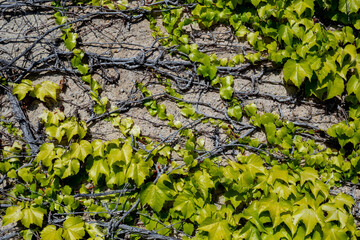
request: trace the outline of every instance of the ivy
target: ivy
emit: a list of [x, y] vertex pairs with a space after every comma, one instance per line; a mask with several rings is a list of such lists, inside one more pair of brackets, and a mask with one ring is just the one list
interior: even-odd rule
[[[158, 234], [166, 237], [181, 233], [185, 239], [192, 237], [200, 239], [356, 239], [360, 235], [351, 212], [355, 201], [346, 194], [331, 195], [330, 188], [344, 181], [358, 183], [360, 168], [359, 158], [360, 126], [359, 112], [360, 92], [359, 76], [360, 66], [359, 53], [360, 41], [355, 33], [360, 28], [359, 5], [356, 0], [340, 1], [333, 5], [321, 0], [268, 1], [254, 0], [216, 1], [188, 0], [186, 5], [158, 1], [138, 9], [146, 10], [154, 37], [173, 55], [179, 54], [186, 63], [191, 63], [198, 77], [217, 91], [223, 103], [225, 117], [214, 118], [199, 111], [198, 105], [186, 100], [183, 93], [174, 89], [172, 81], [157, 75], [158, 83], [164, 86], [164, 91], [156, 95], [152, 94], [147, 85], [137, 82], [135, 86], [143, 96], [140, 102], [152, 116], [164, 121], [180, 136], [178, 142], [170, 142], [168, 138], [152, 139], [143, 135], [135, 120], [119, 113], [119, 109], [111, 106], [100, 85], [94, 78], [93, 64], [83, 49], [75, 28], [67, 23], [66, 8], [55, 2], [54, 22], [61, 26], [63, 45], [71, 55], [71, 66], [88, 88], [88, 93], [93, 102], [93, 115], [87, 122], [72, 116], [67, 116], [58, 109], [44, 111], [39, 117], [47, 135], [35, 157], [30, 154], [29, 147], [17, 141], [3, 148], [0, 171], [15, 183], [7, 195], [11, 197], [2, 220], [4, 225], [18, 223], [26, 240], [38, 235], [43, 239], [121, 238], [119, 229], [135, 233], [130, 237], [138, 239], [146, 229], [148, 234]], [[349, 119], [333, 125], [325, 131], [317, 130], [319, 134], [330, 135], [338, 146], [328, 148], [312, 139], [303, 137], [316, 135], [314, 129], [302, 127], [273, 113], [259, 111], [254, 103], [245, 105], [233, 90], [236, 80], [230, 70], [244, 65], [259, 66], [263, 60], [281, 66], [285, 82], [321, 100], [332, 100], [339, 98], [349, 105]], [[208, 54], [194, 42], [186, 27], [191, 24], [206, 30], [221, 24], [229, 27], [238, 40], [245, 40], [252, 48], [251, 52], [220, 58], [215, 54]], [[12, 84], [12, 91], [20, 101], [29, 96], [44, 102], [48, 99], [58, 100], [59, 87], [56, 83], [45, 81], [34, 86], [32, 81], [24, 79], [20, 84]], [[122, 133], [121, 137], [108, 141], [93, 138], [88, 132], [88, 122], [103, 118], [109, 122]], [[199, 122], [212, 125], [224, 135], [224, 145], [220, 146], [215, 136], [214, 149], [206, 149], [204, 137], [190, 126]], [[130, 4], [126, 1], [105, 1], [94, 0], [77, 2], [116, 11], [126, 11]], [[345, 24], [341, 29], [331, 30], [313, 20], [320, 10], [330, 19]], [[173, 99], [181, 115], [190, 123], [182, 123], [167, 112], [167, 107], [160, 102], [162, 98]], [[250, 132], [243, 137], [234, 124], [243, 120], [248, 121]], [[11, 123], [0, 122], [13, 134], [20, 136]], [[85, 222], [78, 212], [89, 214], [97, 222]], [[262, 142], [250, 134], [255, 131], [265, 134]], [[51, 214], [63, 216], [59, 222], [50, 222]], [[160, 15], [165, 32], [157, 25], [156, 14]], [[228, 158], [230, 149], [234, 158]], [[132, 231], [125, 228], [131, 225]]]
[[17, 95], [19, 100], [23, 100], [29, 92], [30, 97], [31, 96], [37, 98], [43, 102], [45, 102], [45, 97], [50, 98], [51, 98], [56, 101], [57, 93], [58, 95], [59, 86], [55, 83], [49, 81], [45, 81], [40, 84], [35, 85], [35, 87], [32, 86], [32, 81], [28, 80], [22, 80], [22, 83], [18, 84], [15, 85], [13, 89], [13, 94]]

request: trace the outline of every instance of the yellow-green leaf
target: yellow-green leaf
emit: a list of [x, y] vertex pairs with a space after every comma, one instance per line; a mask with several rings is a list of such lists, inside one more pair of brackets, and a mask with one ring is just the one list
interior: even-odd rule
[[32, 86], [32, 82], [29, 80], [21, 80], [23, 81], [19, 84], [15, 84], [17, 85], [13, 88], [13, 94], [16, 94], [19, 100], [20, 100], [24, 99], [28, 92], [32, 91], [34, 88]]
[[57, 142], [61, 142], [61, 141], [65, 133], [65, 129], [61, 128], [63, 127], [53, 126], [48, 126], [50, 127], [46, 127], [46, 132], [49, 136], [53, 137], [59, 141]]
[[346, 88], [348, 94], [354, 93], [359, 102], [360, 102], [360, 80], [358, 76], [353, 74], [347, 83]]
[[35, 159], [36, 162], [40, 162], [41, 161], [43, 165], [48, 167], [51, 166], [52, 162], [56, 155], [54, 149], [54, 144], [52, 143], [45, 143], [41, 145], [40, 150]]
[[303, 82], [305, 78], [306, 77], [310, 79], [311, 79], [313, 70], [310, 67], [307, 61], [303, 61], [297, 62], [291, 59], [285, 63], [283, 70], [284, 77], [286, 81], [291, 81], [295, 86], [300, 87], [300, 86]]
[[62, 228], [56, 229], [56, 226], [52, 225], [48, 225], [41, 231], [41, 235], [40, 235], [42, 240], [61, 240], [64, 239], [60, 236], [62, 236], [63, 230]]
[[214, 240], [231, 239], [231, 232], [229, 228], [228, 223], [226, 220], [222, 220], [220, 221], [211, 223], [207, 225], [203, 226], [197, 229], [200, 230], [205, 231], [209, 233], [209, 240]]
[[78, 135], [80, 139], [84, 138], [87, 132], [87, 127], [85, 122], [83, 121], [77, 121], [75, 117], [71, 117], [71, 118], [66, 119], [64, 123], [63, 122], [62, 127], [65, 131], [69, 142], [74, 135]]
[[298, 14], [299, 18], [306, 9], [310, 9], [311, 13], [311, 15], [313, 15], [314, 9], [314, 0], [296, 0], [293, 6], [295, 10], [295, 12]]
[[48, 213], [47, 212], [45, 209], [38, 207], [29, 206], [31, 207], [29, 208], [22, 209], [23, 217], [21, 220], [22, 224], [26, 227], [29, 228], [31, 224], [34, 224], [40, 227], [42, 226], [43, 218], [44, 214]]
[[81, 140], [80, 143], [72, 143], [70, 146], [70, 153], [72, 158], [74, 158], [84, 161], [87, 156], [92, 153], [92, 144], [85, 140]]
[[300, 220], [301, 221], [303, 222], [306, 228], [306, 235], [310, 234], [313, 230], [315, 228], [316, 224], [320, 224], [322, 227], [324, 224], [324, 218], [322, 210], [319, 208], [316, 212], [312, 209], [310, 209], [306, 206], [301, 206], [294, 212], [293, 217], [293, 221], [294, 225], [298, 225]]
[[309, 167], [305, 167], [304, 166], [303, 171], [300, 172], [300, 182], [302, 186], [306, 181], [310, 181], [311, 182], [315, 185], [315, 181], [318, 177], [318, 172], [313, 168]]
[[339, 4], [338, 9], [342, 12], [347, 14], [351, 13], [355, 13], [359, 10], [360, 6], [360, 1], [356, 0], [339, 0]]
[[36, 98], [40, 99], [41, 101], [45, 102], [45, 97], [49, 97], [55, 100], [56, 102], [57, 92], [57, 91], [59, 88], [58, 84], [54, 83], [50, 81], [45, 81], [40, 84], [37, 84], [34, 89], [34, 92], [33, 92]]
[[166, 200], [170, 200], [165, 192], [162, 190], [156, 185], [152, 183], [148, 183], [144, 188], [144, 189], [140, 194], [140, 199], [143, 204], [148, 204], [151, 208], [157, 212], [160, 212]]
[[330, 99], [336, 96], [341, 96], [341, 95], [344, 91], [344, 81], [340, 76], [336, 75], [334, 80], [330, 80], [328, 83], [327, 88], [328, 94], [326, 99]]
[[20, 206], [11, 206], [6, 209], [6, 213], [3, 217], [3, 226], [5, 226], [10, 223], [16, 222], [22, 219], [23, 218], [22, 207]]
[[126, 172], [126, 177], [129, 178], [133, 179], [137, 186], [139, 187], [144, 181], [147, 176], [149, 176], [149, 173], [152, 166], [152, 161], [149, 161], [145, 162], [145, 161], [141, 159], [139, 162], [133, 161], [131, 163], [128, 168]]
[[85, 235], [84, 223], [82, 219], [77, 217], [69, 217], [63, 222], [64, 231], [62, 235], [63, 238], [69, 240], [73, 240], [82, 239]]
[[87, 171], [89, 171], [89, 176], [92, 181], [96, 184], [98, 183], [98, 179], [100, 178], [100, 174], [105, 174], [103, 175], [109, 176], [110, 172], [108, 164], [106, 160], [102, 159], [95, 159], [92, 161], [87, 161], [87, 165], [88, 164], [92, 163], [91, 168]]

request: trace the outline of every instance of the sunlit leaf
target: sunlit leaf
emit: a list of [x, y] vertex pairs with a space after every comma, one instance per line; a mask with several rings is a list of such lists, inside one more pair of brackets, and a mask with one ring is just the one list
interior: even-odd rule
[[195, 204], [193, 199], [193, 195], [192, 195], [188, 192], [184, 191], [182, 194], [178, 195], [174, 202], [173, 209], [181, 212], [185, 218], [190, 218], [194, 213], [195, 215]]
[[82, 140], [78, 143], [72, 143], [70, 146], [70, 153], [72, 158], [74, 158], [84, 161], [87, 156], [92, 153], [92, 144], [85, 140]]
[[74, 240], [81, 239], [83, 238], [85, 234], [84, 223], [82, 219], [78, 217], [70, 217], [66, 219], [63, 224], [64, 230], [62, 236], [65, 239]]
[[128, 168], [126, 173], [126, 177], [129, 178], [133, 179], [138, 187], [145, 181], [146, 177], [148, 177], [150, 172], [150, 170], [153, 164], [152, 161], [148, 161], [146, 162], [141, 159], [139, 162], [133, 161], [131, 163]]
[[311, 13], [311, 15], [313, 15], [314, 9], [314, 0], [298, 0], [293, 4], [294, 8], [298, 15], [300, 17], [303, 12], [307, 9], [309, 9]]
[[35, 161], [39, 162], [40, 161], [41, 161], [43, 165], [48, 167], [51, 166], [53, 160], [56, 154], [55, 153], [54, 148], [54, 144], [52, 143], [45, 143], [41, 145], [40, 150], [36, 157]]
[[309, 181], [315, 184], [315, 181], [318, 177], [318, 173], [314, 168], [308, 167], [304, 167], [302, 171], [300, 173], [300, 182], [302, 186], [306, 181]]
[[92, 161], [88, 161], [88, 163], [92, 163], [91, 167], [88, 171], [89, 175], [89, 177], [93, 180], [94, 184], [97, 184], [100, 177], [100, 174], [105, 174], [103, 175], [109, 176], [110, 170], [107, 161], [103, 159], [96, 159]]
[[360, 6], [360, 2], [357, 0], [339, 0], [339, 4], [338, 9], [342, 12], [347, 14], [351, 13], [355, 13], [359, 10]]
[[322, 227], [324, 224], [324, 218], [323, 213], [320, 209], [315, 212], [315, 210], [311, 209], [310, 209], [306, 206], [301, 206], [294, 212], [293, 217], [293, 221], [295, 225], [299, 225], [299, 221], [303, 222], [306, 228], [306, 235], [310, 234], [313, 230], [314, 229], [316, 224], [320, 224]]
[[226, 220], [221, 220], [223, 221], [213, 222], [208, 224], [197, 229], [200, 230], [208, 232], [210, 240], [214, 240], [231, 239], [231, 232], [229, 228], [228, 223]]
[[13, 89], [13, 94], [16, 94], [19, 100], [20, 100], [24, 99], [28, 92], [32, 91], [34, 88], [32, 86], [32, 82], [29, 80], [21, 80], [23, 81], [19, 84], [16, 84], [14, 88]]
[[46, 240], [50, 239], [55, 240], [62, 240], [63, 238], [61, 237], [63, 232], [63, 230], [62, 228], [56, 229], [56, 226], [52, 225], [48, 225], [41, 231], [41, 235], [40, 235], [42, 240]]
[[152, 183], [147, 183], [144, 187], [140, 194], [140, 199], [143, 204], [148, 204], [151, 208], [157, 212], [160, 212], [166, 200], [170, 200], [165, 192], [162, 190], [156, 185]]
[[45, 81], [40, 84], [37, 84], [34, 89], [34, 92], [33, 92], [36, 97], [42, 101], [45, 102], [45, 97], [48, 97], [54, 99], [56, 102], [57, 92], [59, 88], [58, 84], [55, 83], [50, 81]]
[[285, 63], [283, 70], [284, 77], [286, 81], [291, 81], [295, 86], [300, 87], [300, 86], [303, 82], [305, 78], [306, 77], [310, 79], [311, 79], [312, 74], [313, 70], [310, 68], [309, 64], [305, 61], [303, 61], [297, 62], [291, 59]]
[[16, 222], [22, 219], [23, 218], [22, 207], [20, 206], [11, 206], [6, 209], [6, 213], [3, 217], [3, 219], [2, 221], [4, 226], [5, 226], [11, 223]]
[[29, 206], [31, 207], [29, 208], [25, 208], [22, 210], [23, 216], [23, 217], [21, 220], [22, 224], [26, 227], [29, 228], [31, 224], [34, 224], [40, 227], [42, 226], [44, 214], [48, 213], [47, 212], [45, 209], [38, 207]]

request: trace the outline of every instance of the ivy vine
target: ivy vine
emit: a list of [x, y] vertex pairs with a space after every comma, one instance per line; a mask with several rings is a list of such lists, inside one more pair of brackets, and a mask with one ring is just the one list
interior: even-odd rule
[[[36, 99], [54, 106], [60, 98], [61, 85], [50, 81], [43, 81], [35, 85], [27, 74], [16, 80], [8, 78], [1, 67], [1, 87], [10, 96], [18, 96], [12, 102], [20, 124], [1, 118], [0, 124], [14, 139], [11, 145], [2, 147], [0, 169], [2, 176], [0, 182], [7, 186], [1, 189], [2, 225], [17, 224], [24, 239], [203, 239], [356, 239], [360, 237], [353, 213], [355, 199], [344, 193], [332, 194], [333, 187], [348, 183], [358, 186], [360, 169], [360, 37], [360, 5], [357, 0], [338, 1], [314, 0], [231, 0], [144, 1], [141, 6], [133, 7], [129, 1], [78, 0], [66, 3], [59, 1], [52, 2], [53, 19], [61, 33], [59, 37], [68, 57], [71, 70], [87, 88], [92, 102], [92, 115], [85, 121], [79, 116], [67, 116], [58, 108], [48, 108], [39, 117], [39, 131], [45, 133], [46, 137], [30, 140], [21, 108], [17, 106], [27, 100]], [[142, 16], [149, 21], [154, 41], [159, 44], [164, 53], [178, 60], [170, 63], [184, 66], [184, 75], [175, 76], [162, 69], [170, 64], [160, 57], [155, 60], [148, 59], [146, 50], [126, 62], [114, 59], [104, 65], [147, 69], [165, 91], [154, 95], [150, 87], [137, 79], [134, 86], [141, 94], [142, 99], [114, 105], [95, 76], [96, 58], [83, 46], [78, 33], [66, 13], [76, 7], [100, 10], [106, 14], [122, 14], [125, 20]], [[286, 83], [294, 86], [307, 97], [312, 97], [321, 102], [336, 100], [344, 105], [346, 119], [325, 130], [291, 121], [275, 113], [260, 111], [254, 103], [245, 104], [233, 89], [237, 79], [233, 76], [244, 67], [260, 68], [266, 63], [281, 69]], [[218, 26], [228, 26], [237, 41], [247, 43], [250, 49], [228, 57], [220, 57], [213, 53], [208, 54], [194, 39], [191, 28], [207, 31]], [[144, 135], [136, 122], [123, 114], [131, 104], [138, 104], [147, 109], [149, 115], [167, 125], [174, 131], [170, 135], [159, 140]], [[184, 93], [202, 84], [217, 91], [226, 109], [223, 113], [209, 103], [186, 100]], [[122, 133], [122, 137], [110, 140], [94, 139], [88, 131], [94, 121], [106, 121]], [[212, 149], [206, 149], [205, 138], [193, 127], [199, 124], [207, 124], [226, 136], [220, 145], [217, 139]], [[161, 99], [170, 99], [182, 117], [171, 114]], [[201, 104], [223, 115], [217, 117], [198, 110]], [[254, 132], [261, 132], [267, 140], [262, 141], [254, 136]], [[322, 135], [330, 144], [315, 140]], [[173, 141], [176, 135], [180, 137], [178, 141]], [[184, 77], [188, 72], [191, 78]]]

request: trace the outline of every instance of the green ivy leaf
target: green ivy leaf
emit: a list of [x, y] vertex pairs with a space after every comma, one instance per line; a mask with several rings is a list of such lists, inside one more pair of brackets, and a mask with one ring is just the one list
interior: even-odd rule
[[153, 183], [149, 183], [144, 186], [144, 188], [140, 194], [140, 199], [143, 204], [148, 204], [151, 208], [157, 212], [160, 212], [166, 200], [170, 200], [165, 192], [156, 185]]
[[334, 224], [328, 223], [327, 222], [325, 226], [323, 229], [324, 236], [323, 239], [326, 240], [335, 240], [344, 239], [348, 239], [348, 235], [346, 234], [346, 230], [340, 228]]
[[318, 197], [319, 192], [322, 192], [326, 199], [327, 197], [328, 199], [329, 193], [329, 186], [323, 182], [318, 180], [316, 180], [316, 184], [314, 184], [314, 185], [311, 189], [311, 190], [313, 193], [316, 199], [316, 197]]
[[95, 159], [92, 161], [87, 161], [87, 164], [93, 163], [88, 171], [90, 179], [95, 183], [93, 184], [98, 184], [98, 181], [100, 177], [100, 174], [105, 174], [103, 175], [109, 176], [110, 170], [107, 161], [106, 161], [103, 159]]
[[326, 211], [327, 213], [327, 217], [326, 215], [325, 222], [339, 221], [341, 229], [342, 229], [345, 227], [348, 220], [349, 214], [340, 209], [337, 208], [336, 204], [332, 203], [328, 203], [321, 205], [322, 210]]
[[56, 155], [54, 149], [54, 144], [52, 143], [45, 143], [41, 145], [40, 150], [35, 159], [36, 162], [40, 162], [41, 161], [44, 166], [49, 167], [52, 165], [52, 161], [55, 157]]
[[347, 54], [348, 55], [350, 56], [350, 62], [354, 61], [355, 60], [357, 55], [357, 51], [356, 47], [352, 44], [347, 44], [343, 50], [341, 55], [339, 57], [341, 58], [341, 62], [339, 62], [343, 67], [343, 62]]
[[85, 235], [84, 223], [82, 219], [77, 217], [70, 217], [66, 219], [63, 224], [64, 230], [62, 237], [65, 239], [73, 240], [82, 239]]
[[228, 223], [226, 220], [220, 220], [222, 221], [212, 222], [211, 222], [208, 224], [197, 229], [200, 230], [205, 231], [209, 233], [209, 238], [210, 240], [214, 240], [231, 239], [231, 232], [229, 228]]
[[136, 184], [139, 188], [140, 185], [142, 185], [146, 178], [147, 177], [149, 176], [150, 170], [153, 164], [152, 161], [149, 161], [145, 162], [144, 160], [140, 159], [139, 161], [135, 161], [135, 159], [134, 159], [129, 166], [126, 172], [126, 177], [129, 178], [133, 179]]
[[220, 79], [222, 86], [232, 86], [234, 82], [233, 77], [234, 76], [229, 75], [228, 76], [221, 78]]
[[79, 71], [82, 75], [86, 75], [88, 73], [89, 67], [87, 64], [79, 64], [77, 67]]
[[54, 15], [55, 19], [55, 23], [58, 25], [62, 25], [63, 24], [67, 21], [67, 17], [66, 16], [62, 16], [60, 12], [57, 11]]
[[328, 83], [327, 88], [328, 94], [326, 99], [330, 99], [336, 96], [341, 96], [341, 95], [344, 91], [344, 81], [340, 76], [336, 75], [334, 80], [332, 82], [331, 79]]
[[192, 235], [194, 231], [194, 225], [190, 223], [184, 223], [184, 224], [183, 228], [185, 233], [189, 235]]
[[174, 202], [173, 207], [174, 210], [179, 211], [181, 212], [186, 219], [189, 219], [194, 213], [195, 215], [196, 210], [194, 201], [193, 196], [189, 191], [183, 191], [182, 193], [178, 195]]
[[237, 105], [234, 106], [230, 107], [229, 106], [227, 113], [229, 116], [235, 118], [238, 122], [241, 119], [242, 115], [242, 111], [241, 106]]
[[62, 228], [56, 229], [56, 226], [52, 225], [47, 225], [41, 232], [41, 239], [46, 240], [50, 240], [48, 239], [55, 240], [62, 240], [63, 238], [61, 237], [63, 232], [63, 230]]
[[189, 105], [185, 106], [185, 107], [181, 109], [180, 113], [184, 116], [186, 117], [190, 117], [194, 115], [196, 112], [195, 108], [190, 105]]
[[33, 92], [34, 96], [44, 102], [45, 102], [45, 97], [49, 97], [55, 100], [56, 102], [57, 92], [59, 89], [59, 85], [50, 81], [45, 81], [40, 84], [37, 84], [35, 87]]
[[276, 142], [275, 134], [276, 132], [276, 127], [274, 123], [270, 122], [271, 123], [268, 123], [264, 125], [267, 138], [268, 142], [271, 144], [275, 144]]
[[300, 86], [303, 82], [305, 77], [307, 77], [311, 80], [313, 70], [310, 67], [307, 61], [303, 61], [297, 62], [291, 59], [285, 63], [283, 70], [284, 77], [286, 81], [291, 81], [295, 86], [300, 87]]
[[274, 229], [276, 227], [283, 222], [283, 220], [281, 216], [282, 213], [287, 212], [292, 210], [292, 206], [290, 202], [282, 200], [278, 201], [273, 195], [273, 197], [261, 199], [260, 203], [259, 212], [261, 212], [268, 211], [272, 220]]
[[253, 154], [252, 154], [247, 157], [247, 163], [245, 166], [249, 173], [253, 175], [253, 178], [255, 178], [256, 174], [260, 173], [265, 174], [266, 172], [266, 170], [263, 164], [264, 164], [263, 161], [260, 156]]
[[72, 143], [70, 146], [70, 152], [71, 158], [75, 158], [80, 160], [84, 162], [85, 159], [88, 155], [92, 153], [92, 144], [85, 140], [82, 140], [78, 143]]
[[78, 34], [76, 33], [69, 32], [67, 35], [67, 37], [65, 41], [65, 44], [66, 48], [70, 50], [71, 51], [75, 48], [76, 44], [76, 40], [78, 36]]
[[57, 110], [53, 112], [45, 110], [40, 116], [39, 118], [43, 120], [44, 123], [51, 124], [57, 126], [59, 126], [59, 123], [65, 119], [65, 116], [63, 112]]
[[293, 221], [295, 225], [298, 225], [300, 220], [303, 222], [306, 228], [306, 235], [310, 234], [314, 229], [316, 225], [316, 224], [320, 224], [322, 227], [324, 224], [324, 218], [322, 210], [319, 208], [316, 212], [312, 209], [310, 209], [306, 206], [301, 206], [294, 212], [293, 217]]
[[215, 187], [214, 182], [213, 182], [209, 173], [204, 170], [205, 171], [197, 171], [194, 175], [194, 184], [205, 199], [208, 197], [208, 189], [213, 188]]
[[127, 134], [131, 131], [132, 127], [134, 124], [132, 118], [128, 117], [129, 118], [122, 118], [120, 121], [119, 127], [122, 134], [126, 136], [127, 136]]
[[85, 122], [84, 121], [80, 121], [78, 122], [75, 117], [69, 117], [71, 118], [67, 118], [63, 124], [61, 126], [65, 131], [69, 142], [71, 138], [72, 139], [73, 136], [78, 135], [80, 139], [84, 138], [87, 132], [87, 127]]
[[50, 127], [46, 127], [46, 132], [49, 136], [53, 137], [59, 141], [57, 142], [61, 142], [62, 139], [65, 134], [65, 129], [61, 128], [63, 127], [53, 126], [48, 126]]
[[19, 100], [20, 100], [24, 99], [28, 92], [30, 92], [34, 90], [34, 88], [32, 86], [32, 81], [28, 80], [22, 80], [20, 84], [16, 84], [14, 88], [13, 89], [13, 94], [16, 94]]
[[344, 206], [347, 206], [348, 209], [352, 209], [351, 208], [354, 203], [354, 199], [350, 196], [346, 194], [342, 193], [340, 193], [335, 197], [334, 201], [337, 205], [340, 208], [344, 210], [345, 210]]
[[339, 4], [338, 9], [342, 12], [347, 14], [352, 13], [357, 13], [360, 7], [360, 2], [357, 0], [339, 0]]
[[257, 30], [256, 32], [252, 32], [247, 34], [247, 39], [249, 43], [253, 46], [255, 46], [256, 43], [258, 39], [257, 39], [259, 35], [259, 33]]
[[262, 0], [251, 0], [251, 2], [256, 8]]
[[354, 93], [359, 102], [360, 102], [360, 80], [358, 76], [353, 74], [347, 83], [346, 88], [348, 94]]
[[105, 150], [105, 146], [102, 140], [97, 139], [91, 142], [91, 143], [93, 150], [92, 156], [95, 157], [103, 157], [105, 156], [104, 152]]
[[252, 224], [251, 222], [247, 222], [243, 228], [242, 228], [240, 232], [237, 231], [233, 233], [234, 240], [235, 239], [261, 239], [260, 234], [260, 233], [257, 227]]
[[252, 104], [245, 105], [244, 109], [247, 116], [250, 117], [256, 114], [257, 112], [257, 108], [255, 104], [254, 103], [250, 103]]
[[[55, 174], [56, 174], [62, 178], [65, 178], [73, 175], [78, 173], [80, 169], [80, 164], [79, 160], [75, 159], [68, 159], [64, 158], [66, 159], [59, 159], [54, 162], [54, 164]], [[55, 170], [57, 169], [58, 171]]]
[[96, 224], [94, 223], [88, 224], [90, 223], [85, 223], [86, 232], [93, 238], [95, 239], [101, 237], [99, 238], [103, 238], [104, 237], [104, 233], [102, 232], [100, 227]]
[[133, 153], [133, 150], [131, 146], [131, 139], [128, 139], [124, 145], [122, 147], [120, 154], [120, 159], [123, 160], [124, 160], [125, 164], [128, 165], [130, 164]]
[[250, 53], [246, 55], [246, 59], [247, 59], [253, 64], [255, 64], [255, 62], [259, 61], [261, 57], [261, 52], [257, 52], [255, 53]]
[[27, 183], [31, 183], [33, 180], [34, 176], [32, 172], [31, 172], [29, 168], [23, 168], [19, 169], [18, 173], [19, 177], [20, 177]]
[[300, 173], [300, 180], [301, 186], [307, 181], [309, 181], [313, 183], [315, 186], [315, 181], [319, 176], [318, 177], [318, 173], [314, 168], [308, 167], [304, 167], [302, 171]]
[[295, 10], [295, 12], [298, 14], [299, 18], [306, 9], [310, 9], [311, 13], [312, 16], [314, 12], [314, 0], [296, 0], [293, 6]]
[[21, 222], [25, 227], [29, 228], [31, 224], [34, 224], [40, 227], [42, 227], [44, 213], [45, 214], [48, 212], [44, 209], [39, 207], [36, 207], [30, 206], [30, 208], [25, 208], [22, 210], [23, 218], [22, 217]]
[[293, 30], [287, 25], [281, 25], [279, 28], [278, 33], [279, 39], [281, 39], [287, 44], [285, 45], [291, 46], [293, 41]]
[[288, 199], [291, 194], [294, 194], [294, 196], [297, 192], [295, 185], [292, 185], [292, 183], [289, 187], [288, 184], [284, 184], [279, 182], [280, 181], [276, 181], [273, 185], [273, 192], [277, 194], [280, 200], [280, 198], [282, 198], [286, 200], [287, 199]]
[[294, 236], [297, 230], [298, 230], [302, 228], [298, 228], [293, 222], [293, 219], [291, 214], [289, 213], [285, 214], [284, 212], [281, 216], [282, 220], [286, 226], [290, 229], [292, 235]]
[[230, 86], [222, 86], [220, 89], [220, 95], [223, 99], [230, 100], [231, 100], [233, 92], [233, 88]]
[[242, 25], [236, 30], [235, 35], [240, 38], [244, 37], [246, 34], [250, 32], [246, 27], [247, 26]]
[[22, 219], [23, 218], [22, 207], [20, 206], [11, 206], [6, 209], [6, 213], [3, 217], [2, 223], [3, 221], [3, 226], [5, 226], [11, 223], [16, 222]]
[[22, 230], [20, 233], [24, 240], [32, 240], [32, 238], [34, 234], [32, 230], [28, 229], [26, 230]]
[[282, 169], [281, 166], [277, 165], [271, 168], [270, 173], [267, 182], [272, 185], [278, 178], [286, 183], [288, 182], [288, 178], [289, 178], [288, 174], [288, 170]]

